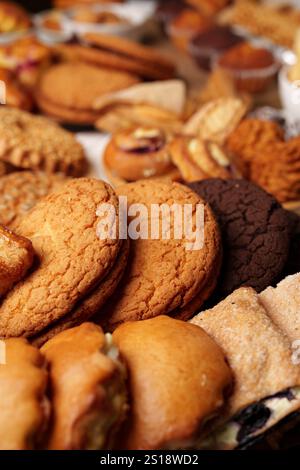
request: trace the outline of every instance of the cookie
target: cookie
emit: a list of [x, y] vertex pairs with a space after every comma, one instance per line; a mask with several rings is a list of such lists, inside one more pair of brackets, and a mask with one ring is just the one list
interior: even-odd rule
[[287, 214], [277, 201], [263, 190], [255, 185], [244, 180], [231, 180], [210, 179], [193, 183], [188, 186], [209, 203], [219, 222], [222, 234], [224, 251], [224, 259], [220, 279], [216, 291], [216, 298], [226, 296], [239, 287], [244, 286], [252, 287], [259, 292], [277, 280], [287, 260], [290, 242], [289, 221]]
[[234, 177], [238, 177], [239, 174], [234, 164], [221, 146], [213, 141], [204, 140], [198, 137], [193, 137], [181, 135], [177, 135], [172, 140], [169, 147], [171, 156], [173, 162], [179, 169], [184, 181], [189, 182], [197, 181], [203, 179], [215, 177], [226, 179]]
[[23, 278], [33, 263], [34, 253], [31, 242], [25, 238], [17, 235], [0, 224], [0, 298], [6, 294], [13, 286]]
[[214, 417], [220, 410], [225, 400], [224, 395], [231, 383], [231, 372], [219, 347], [202, 329], [188, 323], [179, 321], [165, 316], [161, 316], [140, 322], [129, 322], [122, 325], [113, 333], [113, 339], [125, 360], [129, 370], [129, 388], [131, 399], [131, 412], [121, 432], [116, 447], [129, 450], [177, 449], [196, 448], [204, 429], [203, 424]]
[[5, 357], [5, 363], [0, 365], [0, 383], [1, 393], [0, 412], [1, 416], [0, 425], [0, 450], [28, 450], [33, 449], [40, 444], [46, 430], [49, 416], [50, 416], [50, 406], [46, 396], [46, 390], [48, 382], [48, 377], [43, 357], [37, 349], [28, 344], [25, 339], [6, 339], [4, 343]]
[[104, 279], [87, 297], [77, 304], [73, 310], [60, 320], [51, 325], [47, 328], [40, 332], [38, 336], [31, 338], [32, 343], [38, 346], [42, 345], [54, 336], [67, 329], [80, 325], [80, 324], [89, 320], [98, 313], [98, 312], [108, 299], [114, 294], [123, 275], [126, 267], [129, 251], [129, 241], [125, 240], [120, 249], [120, 253], [115, 262], [111, 270]]
[[50, 390], [53, 407], [53, 418], [46, 447], [53, 450], [97, 450], [111, 448], [114, 435], [124, 418], [127, 407], [127, 396], [125, 384], [125, 368], [120, 359], [117, 348], [113, 343], [110, 336], [106, 336], [99, 327], [91, 323], [85, 323], [80, 326], [66, 331], [56, 336], [44, 345], [41, 351], [45, 356], [49, 364], [50, 372]]
[[226, 147], [230, 153], [234, 155], [237, 164], [246, 178], [251, 177], [252, 167], [255, 166], [257, 158], [264, 158], [264, 150], [271, 145], [273, 146], [276, 142], [284, 142], [284, 132], [280, 125], [275, 122], [264, 120], [250, 118], [248, 119], [244, 119], [233, 131], [229, 136], [226, 142]]
[[61, 187], [63, 183], [67, 181], [65, 176], [61, 174], [48, 174], [41, 172], [33, 172], [26, 171], [22, 172], [15, 172], [11, 174], [0, 177], [0, 221], [3, 225], [11, 227], [17, 223], [18, 218], [27, 212], [43, 197]]
[[[157, 240], [150, 232], [144, 234], [147, 238], [140, 238], [131, 240], [131, 249], [128, 264], [123, 279], [118, 288], [118, 296], [108, 302], [100, 311], [95, 320], [110, 331], [123, 322], [133, 320], [142, 320], [164, 314], [173, 315], [179, 310], [184, 308], [197, 297], [199, 307], [212, 292], [218, 276], [218, 267], [221, 255], [221, 246], [218, 226], [208, 205], [204, 205], [204, 245], [194, 246], [195, 250], [188, 250], [187, 237], [174, 236], [174, 217], [170, 217], [170, 239], [163, 239], [161, 225], [158, 227], [158, 220], [155, 216], [151, 219], [151, 205], [156, 204], [160, 205], [165, 204], [171, 206], [176, 203], [182, 211], [184, 204], [188, 204], [195, 211], [197, 205], [205, 204], [202, 199], [189, 189], [177, 183], [145, 180], [117, 187], [117, 192], [119, 196], [127, 197], [127, 203], [129, 208], [134, 204], [143, 204], [148, 213], [142, 215], [149, 223], [147, 228], [158, 228]], [[211, 283], [212, 272], [214, 272], [214, 282]], [[197, 236], [201, 230], [198, 225]], [[134, 223], [134, 219], [128, 219]]]
[[170, 139], [167, 134], [158, 128], [144, 127], [137, 127], [119, 132], [112, 136], [105, 149], [103, 157], [103, 161], [107, 176], [114, 185], [135, 181], [148, 178], [166, 178], [172, 180], [180, 179], [179, 173], [171, 160], [171, 156], [169, 146]]
[[300, 200], [300, 137], [296, 137], [286, 142], [279, 142], [271, 145], [262, 152], [258, 154], [252, 169], [251, 180], [261, 186], [275, 197], [281, 202], [291, 202]]
[[174, 77], [175, 68], [173, 63], [158, 51], [148, 46], [145, 46], [124, 37], [114, 36], [104, 34], [88, 33], [83, 36], [84, 41], [88, 47], [83, 47], [79, 46], [76, 51], [80, 60], [86, 61], [99, 66], [123, 71], [132, 73], [147, 79], [154, 80], [166, 79]]
[[72, 180], [65, 184], [61, 190], [49, 195], [39, 202], [32, 210], [21, 218], [15, 228], [16, 232], [20, 235], [28, 237], [32, 242], [38, 261], [35, 267], [24, 281], [17, 284], [13, 290], [9, 293], [0, 306], [0, 337], [21, 336], [35, 336], [46, 327], [62, 318], [76, 306], [109, 272], [118, 254], [121, 244], [119, 239], [106, 238], [102, 240], [97, 236], [97, 230], [100, 219], [96, 214], [98, 206], [102, 204], [110, 204], [116, 213], [116, 224], [118, 224], [118, 201], [115, 194], [109, 185], [97, 180], [83, 178]]
[[82, 146], [78, 143], [72, 134], [46, 118], [32, 115], [26, 112], [11, 108], [2, 106], [0, 109], [0, 160], [13, 165], [18, 168], [34, 170], [42, 170], [48, 173], [62, 172], [62, 173], [73, 176], [79, 176], [85, 173], [87, 167], [87, 163]]
[[63, 63], [48, 68], [42, 76], [37, 87], [36, 96], [38, 105], [43, 112], [65, 123], [91, 124], [95, 122], [99, 116], [99, 112], [94, 109], [94, 102], [98, 97], [130, 86], [139, 82], [138, 78], [134, 75], [124, 72], [108, 70], [88, 64], [75, 62]]

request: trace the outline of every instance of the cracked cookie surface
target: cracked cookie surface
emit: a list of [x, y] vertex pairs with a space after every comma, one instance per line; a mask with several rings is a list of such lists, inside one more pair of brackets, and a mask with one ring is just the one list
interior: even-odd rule
[[41, 172], [33, 172], [26, 171], [22, 172], [16, 172], [0, 177], [0, 221], [3, 225], [11, 227], [17, 223], [18, 218], [33, 208], [40, 199], [60, 188], [63, 183], [67, 181], [66, 177], [62, 174], [58, 173], [52, 175]]
[[42, 170], [48, 173], [53, 173], [60, 172], [72, 176], [80, 176], [84, 174], [87, 167], [87, 163], [82, 146], [80, 144], [71, 133], [65, 130], [52, 121], [44, 117], [38, 116], [16, 109], [3, 106], [0, 109], [0, 160], [8, 163], [20, 169]]
[[[175, 239], [174, 234], [174, 218], [171, 217], [170, 239], [163, 240], [160, 233], [160, 239], [143, 239], [131, 240], [131, 249], [128, 264], [123, 279], [118, 288], [118, 296], [106, 304], [97, 317], [96, 321], [111, 330], [123, 322], [131, 320], [140, 320], [157, 316], [161, 314], [170, 314], [175, 313], [186, 306], [197, 296], [204, 302], [213, 289], [219, 272], [218, 268], [221, 255], [221, 246], [218, 226], [209, 207], [205, 203], [204, 210], [205, 221], [204, 236], [204, 247], [198, 250], [186, 250], [187, 238]], [[182, 184], [160, 181], [140, 181], [118, 187], [117, 194], [128, 197], [128, 207], [133, 204], [142, 203], [148, 208], [148, 216], [151, 204], [166, 204], [170, 206], [175, 203], [179, 205], [190, 204], [193, 208], [193, 220], [195, 224], [195, 209], [197, 204], [202, 204], [203, 200]], [[211, 283], [211, 276], [215, 269], [215, 282]]]
[[18, 234], [28, 237], [32, 242], [38, 261], [36, 267], [25, 280], [17, 284], [0, 305], [0, 337], [23, 336], [29, 337], [36, 335], [50, 324], [65, 316], [82, 299], [105, 277], [111, 268], [118, 254], [121, 243], [118, 238], [100, 240], [96, 232], [99, 221], [96, 211], [101, 203], [112, 204], [116, 211], [116, 220], [118, 224], [118, 202], [115, 194], [111, 187], [103, 182], [92, 179], [83, 178], [72, 180], [65, 184], [61, 190], [49, 195], [39, 202], [30, 212], [20, 219], [15, 229]]
[[262, 189], [251, 183], [243, 180], [231, 180], [210, 179], [188, 185], [210, 204], [219, 222], [222, 234], [224, 251], [224, 259], [217, 291], [217, 295], [224, 297], [242, 286], [254, 287], [259, 292], [276, 281], [282, 270], [287, 259], [290, 241], [289, 230], [290, 225], [287, 214], [277, 201]]

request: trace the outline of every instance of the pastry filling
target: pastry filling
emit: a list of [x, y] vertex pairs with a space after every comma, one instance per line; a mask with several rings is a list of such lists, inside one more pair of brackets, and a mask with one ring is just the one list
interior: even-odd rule
[[130, 153], [151, 153], [159, 151], [164, 146], [165, 142], [165, 138], [163, 134], [160, 130], [156, 129], [149, 129], [139, 128], [131, 133], [118, 136], [117, 140], [117, 144], [119, 148], [123, 151]]
[[126, 371], [125, 366], [120, 362], [118, 348], [114, 345], [111, 334], [105, 334], [105, 344], [102, 352], [114, 362], [117, 366], [118, 372], [110, 381], [103, 385], [106, 397], [105, 404], [100, 410], [95, 409], [89, 416], [84, 423], [80, 423], [86, 430], [86, 449], [91, 450], [99, 450], [105, 448], [109, 448], [114, 434], [125, 417], [127, 409], [127, 395], [125, 383], [126, 381]]
[[288, 389], [262, 400], [247, 407], [238, 413], [229, 421], [220, 428], [215, 431], [199, 444], [199, 448], [204, 449], [232, 449], [244, 445], [253, 438], [262, 434], [281, 420], [287, 416], [298, 407], [300, 408], [300, 387]]

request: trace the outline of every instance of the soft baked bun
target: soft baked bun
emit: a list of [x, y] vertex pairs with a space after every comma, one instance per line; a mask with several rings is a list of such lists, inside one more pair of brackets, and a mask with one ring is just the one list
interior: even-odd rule
[[219, 347], [201, 328], [192, 325], [166, 316], [161, 316], [148, 320], [124, 323], [113, 333], [114, 342], [118, 347], [129, 370], [129, 386], [132, 403], [129, 417], [120, 434], [117, 448], [136, 450], [195, 448], [204, 431], [207, 421], [214, 417], [224, 402], [224, 394], [231, 383], [231, 372]]

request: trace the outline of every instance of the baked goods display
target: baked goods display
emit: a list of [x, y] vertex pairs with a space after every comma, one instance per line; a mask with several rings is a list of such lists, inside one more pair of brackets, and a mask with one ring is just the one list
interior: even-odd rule
[[248, 0], [193, 0], [160, 2], [146, 21], [139, 18], [146, 6], [124, 1], [121, 7], [91, 0], [56, 0], [51, 10], [34, 15], [9, 2], [0, 2], [0, 444], [0, 450], [97, 450], [188, 451], [290, 448], [299, 443], [300, 383], [299, 353], [300, 329], [300, 128], [299, 100], [300, 58], [300, 13], [296, 7]]

